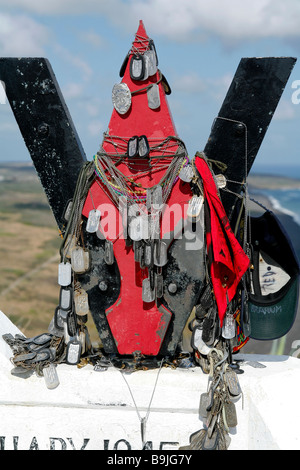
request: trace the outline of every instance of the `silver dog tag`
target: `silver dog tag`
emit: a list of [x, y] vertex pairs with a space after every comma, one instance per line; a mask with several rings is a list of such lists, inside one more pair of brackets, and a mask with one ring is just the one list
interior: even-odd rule
[[44, 367], [43, 370], [43, 374], [47, 388], [50, 389], [55, 389], [59, 384], [60, 383], [55, 365], [52, 363], [50, 363], [49, 366]]
[[156, 109], [160, 107], [160, 99], [159, 88], [158, 84], [152, 84], [154, 85], [149, 88], [148, 87], [147, 93], [148, 105], [150, 109]]
[[168, 260], [168, 250], [167, 245], [164, 241], [160, 240], [155, 244], [154, 255], [154, 264], [159, 267], [162, 267], [166, 265]]
[[99, 210], [95, 209], [94, 209], [89, 212], [89, 214], [88, 219], [86, 227], [86, 231], [89, 233], [94, 233], [96, 232], [98, 228], [101, 215], [101, 213]]
[[72, 278], [72, 270], [71, 265], [69, 262], [63, 263], [63, 262], [59, 264], [58, 269], [58, 284], [62, 286], [67, 286], [71, 284]]
[[151, 279], [147, 278], [143, 280], [142, 285], [142, 300], [147, 303], [153, 302], [155, 299], [155, 294], [154, 290], [151, 289], [151, 285], [150, 280]]
[[190, 182], [192, 179], [194, 175], [193, 169], [191, 165], [189, 164], [182, 168], [182, 169], [179, 174], [179, 178], [184, 182]]
[[82, 348], [82, 345], [80, 341], [75, 338], [73, 338], [68, 342], [67, 349], [66, 358], [66, 362], [71, 365], [77, 365], [80, 360]]

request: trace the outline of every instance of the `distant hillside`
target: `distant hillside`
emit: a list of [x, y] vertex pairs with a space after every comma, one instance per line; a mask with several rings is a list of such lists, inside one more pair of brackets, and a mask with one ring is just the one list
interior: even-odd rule
[[279, 189], [288, 187], [289, 188], [295, 188], [300, 189], [300, 179], [277, 175], [268, 174], [262, 174], [256, 173], [248, 175], [248, 183], [250, 188], [261, 189]]

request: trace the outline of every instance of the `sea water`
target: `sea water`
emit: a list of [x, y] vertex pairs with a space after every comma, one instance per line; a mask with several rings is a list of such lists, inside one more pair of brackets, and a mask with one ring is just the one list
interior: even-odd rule
[[300, 188], [298, 189], [285, 187], [281, 189], [260, 189], [259, 193], [265, 196], [269, 199], [271, 205], [274, 211], [277, 210], [284, 214], [291, 216], [296, 223], [300, 226]]
[[[300, 165], [295, 165], [291, 166], [276, 166], [272, 167], [272, 174], [275, 176], [287, 177], [287, 184], [277, 189], [266, 188], [257, 190], [257, 194], [259, 193], [268, 198], [273, 209], [281, 212], [285, 214], [290, 215], [297, 224], [300, 225]], [[259, 166], [253, 173], [266, 174], [270, 174], [270, 167]], [[294, 179], [292, 180], [299, 179], [299, 188], [295, 188], [294, 185], [289, 184], [289, 178]]]

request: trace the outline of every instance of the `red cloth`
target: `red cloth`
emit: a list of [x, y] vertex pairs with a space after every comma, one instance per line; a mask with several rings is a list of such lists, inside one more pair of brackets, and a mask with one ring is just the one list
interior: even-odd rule
[[204, 196], [208, 204], [209, 212], [210, 227], [207, 227], [206, 235], [207, 249], [210, 256], [210, 269], [211, 279], [218, 308], [218, 312], [220, 320], [220, 325], [222, 326], [228, 303], [234, 298], [239, 283], [247, 269], [250, 261], [237, 240], [232, 230], [223, 205], [218, 195], [215, 182], [209, 167], [205, 159], [196, 155], [195, 160], [195, 165], [203, 181]]

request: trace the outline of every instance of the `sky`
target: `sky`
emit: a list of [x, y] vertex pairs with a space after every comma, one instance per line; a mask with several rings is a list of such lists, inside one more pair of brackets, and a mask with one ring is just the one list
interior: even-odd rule
[[[143, 20], [148, 36], [154, 40], [159, 60], [159, 67], [171, 86], [172, 94], [167, 97], [178, 135], [185, 143], [190, 156], [203, 149], [209, 136], [213, 120], [217, 116], [241, 57], [300, 56], [300, 0], [253, 0], [249, 3], [238, 0], [139, 0], [6, 0], [0, 0], [0, 57], [45, 57], [49, 60], [63, 94], [88, 160], [92, 159], [101, 144], [103, 132], [107, 130], [113, 107], [111, 97], [113, 85], [120, 82], [119, 69], [131, 45], [138, 27], [139, 20]], [[288, 170], [297, 166], [300, 175], [299, 139], [300, 109], [300, 57], [288, 82], [256, 159], [253, 170], [258, 171], [264, 168], [281, 169], [283, 165]], [[13, 161], [31, 162], [30, 156], [5, 96], [0, 91], [0, 162]]]

